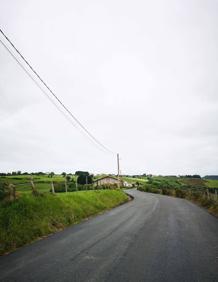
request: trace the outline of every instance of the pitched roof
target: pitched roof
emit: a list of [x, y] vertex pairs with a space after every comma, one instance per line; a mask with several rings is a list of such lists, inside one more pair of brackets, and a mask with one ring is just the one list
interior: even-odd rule
[[116, 177], [112, 176], [105, 176], [103, 177], [102, 177], [98, 179], [97, 179], [93, 182], [97, 182], [104, 179], [109, 178], [119, 181], [118, 180]]

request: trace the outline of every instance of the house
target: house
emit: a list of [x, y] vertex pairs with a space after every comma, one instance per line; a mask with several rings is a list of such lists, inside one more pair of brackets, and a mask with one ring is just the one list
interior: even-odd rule
[[130, 183], [126, 181], [123, 181], [123, 186], [125, 187], [129, 187], [129, 188], [134, 186]]
[[117, 180], [119, 179], [113, 176], [106, 176], [101, 178], [100, 178], [94, 181], [94, 185], [96, 186], [107, 185], [117, 185], [117, 187], [120, 181], [120, 186], [122, 186], [122, 180]]

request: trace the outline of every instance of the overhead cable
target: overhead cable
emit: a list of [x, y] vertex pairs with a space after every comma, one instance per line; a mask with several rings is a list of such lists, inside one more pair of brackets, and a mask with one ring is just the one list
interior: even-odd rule
[[[12, 47], [25, 63], [34, 74], [49, 92], [52, 96], [55, 99], [65, 112], [61, 111], [56, 104], [42, 87], [39, 82], [36, 81], [30, 74], [27, 70], [16, 57], [1, 39], [0, 40], [0, 41], [4, 47], [6, 49], [19, 65], [31, 79], [40, 89], [58, 110], [69, 120], [68, 116], [65, 114], [67, 113], [91, 139], [94, 142], [106, 151], [112, 153], [114, 153], [109, 149], [96, 138], [79, 120], [60, 99], [48, 85], [31, 65], [27, 60], [15, 46], [12, 42], [2, 30], [0, 28], [0, 32], [9, 43]], [[72, 125], [75, 126], [75, 124], [70, 120]]]

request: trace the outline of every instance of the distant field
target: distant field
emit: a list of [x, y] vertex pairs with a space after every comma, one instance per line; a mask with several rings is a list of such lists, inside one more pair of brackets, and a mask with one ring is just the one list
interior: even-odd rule
[[144, 185], [142, 186], [152, 184], [154, 189], [155, 188], [166, 188], [175, 189], [175, 188], [179, 189], [184, 189], [188, 188], [195, 189], [218, 188], [218, 180], [206, 180], [202, 178], [181, 177], [171, 176], [153, 176], [153, 177], [146, 179], [148, 178], [139, 178], [127, 177], [123, 177], [123, 179], [131, 183], [134, 183], [139, 182], [139, 184]]
[[218, 188], [218, 180], [206, 180], [206, 183], [207, 187], [212, 188]]
[[[0, 183], [4, 183], [4, 182], [8, 183], [12, 183], [16, 185], [16, 191], [24, 193], [27, 193], [31, 191], [30, 178], [32, 176], [28, 175], [15, 175], [17, 176], [12, 176], [0, 177]], [[51, 187], [51, 179], [54, 183], [59, 183], [63, 182], [64, 184], [64, 179], [62, 175], [54, 175], [52, 178], [47, 175], [43, 175], [41, 176], [33, 176], [33, 180], [37, 190], [40, 192], [49, 192]]]
[[[154, 182], [158, 182], [162, 183], [163, 182], [171, 184], [175, 188], [181, 185], [190, 185], [197, 188], [199, 187], [206, 188], [218, 188], [218, 180], [208, 180], [196, 178], [182, 178], [171, 176], [153, 176], [152, 178]], [[27, 193], [31, 192], [30, 175], [16, 175], [14, 176], [8, 176], [0, 177], [0, 183], [6, 182], [7, 183], [12, 183], [16, 185], [16, 191], [22, 193]], [[51, 188], [51, 179], [55, 186], [61, 183], [64, 183], [64, 177], [61, 175], [54, 175], [52, 178], [47, 175], [33, 176], [33, 180], [37, 190], [40, 192], [49, 192]], [[142, 185], [147, 183], [148, 179], [145, 177], [138, 178], [134, 177], [122, 177], [122, 179], [130, 183], [135, 183], [137, 182]], [[96, 179], [104, 175], [98, 175], [93, 178]], [[70, 176], [75, 179], [75, 176]]]
[[147, 179], [145, 178], [140, 178], [126, 177], [122, 177], [122, 179], [130, 183], [136, 183], [137, 182], [143, 184], [147, 182]]
[[189, 185], [193, 187], [197, 187], [196, 188], [202, 187], [202, 188], [206, 187], [206, 183], [205, 180], [204, 180], [200, 178], [180, 178], [179, 181], [184, 184]]

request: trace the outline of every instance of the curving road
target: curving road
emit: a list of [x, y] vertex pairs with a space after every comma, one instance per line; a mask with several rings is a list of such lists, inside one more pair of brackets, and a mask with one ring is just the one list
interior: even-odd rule
[[128, 191], [136, 198], [128, 203], [78, 225], [70, 227], [60, 232], [22, 248], [11, 254], [0, 257], [0, 281], [18, 281], [22, 282], [43, 281], [96, 281], [139, 282], [143, 281], [162, 282], [166, 281], [179, 282], [205, 281], [212, 282], [218, 281], [218, 219], [210, 215], [203, 209], [185, 200], [165, 196], [150, 194], [133, 190]]

